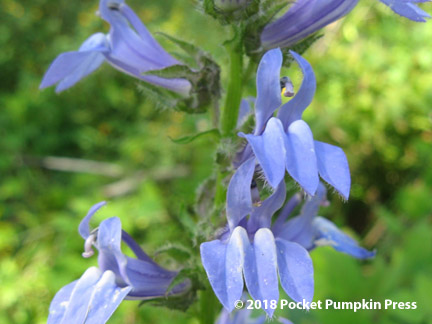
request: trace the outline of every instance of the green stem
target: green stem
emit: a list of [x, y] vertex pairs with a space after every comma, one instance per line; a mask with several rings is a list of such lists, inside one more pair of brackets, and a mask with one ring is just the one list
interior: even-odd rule
[[[242, 94], [243, 74], [243, 47], [241, 33], [239, 30], [235, 30], [235, 37], [225, 45], [228, 51], [230, 60], [229, 65], [229, 78], [226, 99], [221, 113], [220, 124], [220, 132], [222, 136], [221, 141], [221, 145], [230, 138], [234, 137], [238, 117]], [[227, 166], [224, 162], [220, 162], [218, 168], [216, 183], [215, 206], [218, 207], [222, 206], [225, 202], [226, 194], [226, 189], [223, 184], [223, 180], [226, 175], [226, 170]]]
[[226, 99], [224, 107], [222, 111], [220, 129], [223, 137], [229, 137], [233, 136], [237, 122], [242, 93], [243, 61], [243, 56], [241, 36], [238, 33], [233, 40], [226, 45], [230, 55], [229, 79]]
[[218, 312], [220, 307], [220, 305], [212, 289], [208, 286], [206, 290], [201, 290], [199, 293], [199, 309], [200, 307], [199, 316], [199, 320], [201, 324], [210, 324], [214, 323]]

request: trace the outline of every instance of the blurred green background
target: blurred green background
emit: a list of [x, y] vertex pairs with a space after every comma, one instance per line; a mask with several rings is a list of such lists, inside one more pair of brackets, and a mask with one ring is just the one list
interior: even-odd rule
[[[77, 232], [77, 226], [89, 207], [102, 199], [110, 202], [97, 217], [119, 216], [125, 229], [152, 255], [163, 244], [185, 240], [179, 225], [179, 210], [193, 205], [196, 187], [212, 173], [214, 142], [204, 137], [188, 145], [177, 145], [169, 139], [212, 128], [208, 114], [194, 116], [160, 109], [159, 105], [145, 98], [138, 89], [138, 82], [106, 65], [70, 90], [56, 96], [52, 88], [38, 91], [39, 82], [50, 63], [60, 52], [76, 49], [91, 33], [108, 30], [108, 26], [94, 14], [98, 5], [97, 1], [1, 0], [0, 5], [0, 180], [0, 323], [45, 323], [50, 301], [58, 289], [81, 275], [97, 258], [82, 259], [83, 242]], [[356, 301], [366, 299], [417, 302], [417, 310], [309, 311], [280, 311], [276, 313], [300, 323], [432, 323], [432, 149], [432, 22], [418, 24], [399, 17], [377, 1], [362, 1], [348, 17], [327, 27], [325, 36], [304, 54], [315, 69], [318, 85], [315, 99], [305, 115], [316, 139], [343, 147], [349, 159], [353, 183], [350, 200], [346, 204], [330, 192], [331, 207], [323, 208], [322, 215], [328, 217], [361, 241], [368, 249], [376, 248], [378, 253], [374, 261], [360, 262], [326, 247], [313, 251], [316, 286], [315, 300]], [[210, 52], [222, 67], [226, 67], [226, 54], [221, 44], [229, 34], [213, 20], [201, 15], [192, 1], [128, 1], [152, 32], [162, 31], [192, 42]], [[197, 323], [196, 319], [184, 313], [145, 306], [138, 308], [138, 302], [123, 302], [109, 323]], [[77, 172], [59, 170], [66, 163], [56, 158], [76, 158], [105, 164], [70, 164]], [[301, 78], [297, 68], [293, 67], [287, 72], [298, 83]], [[254, 81], [247, 85], [247, 94], [254, 95]], [[424, 5], [431, 14], [432, 6]]]

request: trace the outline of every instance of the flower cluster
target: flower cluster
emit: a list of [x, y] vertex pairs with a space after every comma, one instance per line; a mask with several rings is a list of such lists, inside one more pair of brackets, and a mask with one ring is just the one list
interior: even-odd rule
[[[344, 198], [348, 199], [351, 182], [347, 160], [342, 150], [335, 146], [314, 140], [312, 133], [307, 123], [302, 120], [303, 111], [308, 107], [312, 100], [316, 89], [316, 80], [312, 69], [308, 62], [294, 52], [291, 52], [302, 70], [304, 77], [301, 87], [295, 96], [281, 107], [280, 71], [282, 63], [282, 53], [278, 48], [267, 52], [263, 57], [258, 68], [257, 77], [257, 96], [255, 107], [256, 126], [253, 134], [239, 134], [247, 139], [248, 145], [240, 158], [244, 160], [254, 155], [257, 159], [268, 181], [273, 188], [277, 187], [284, 177], [285, 169], [300, 186], [310, 195], [314, 195], [317, 189], [319, 181], [319, 175], [339, 192]], [[274, 113], [279, 107], [277, 117], [272, 117]]]
[[[261, 35], [261, 43], [264, 48], [268, 49], [278, 47], [290, 47], [322, 28], [348, 14], [357, 4], [359, 0], [297, 0], [282, 17], [265, 26]], [[418, 22], [424, 22], [431, 16], [415, 5], [415, 3], [422, 2], [426, 2], [431, 0], [379, 0], [389, 7], [396, 13], [409, 19]]]
[[99, 9], [100, 17], [111, 25], [109, 34], [97, 33], [90, 36], [81, 46], [78, 51], [68, 52], [60, 54], [53, 62], [46, 73], [40, 85], [41, 89], [57, 84], [56, 91], [60, 92], [71, 87], [85, 77], [100, 67], [105, 60], [115, 68], [136, 78], [187, 96], [191, 87], [190, 83], [185, 79], [167, 79], [150, 75], [142, 75], [146, 71], [162, 69], [171, 66], [181, 64], [161, 47], [149, 32], [132, 9], [122, 0], [100, 0]]
[[[348, 14], [357, 4], [359, 0], [298, 0], [278, 19], [271, 21], [281, 8], [269, 1], [201, 0], [205, 12], [220, 18], [221, 23], [234, 25], [234, 39], [226, 43], [231, 59], [226, 105], [222, 111], [220, 130], [212, 130], [190, 137], [190, 141], [202, 134], [217, 134], [220, 145], [235, 142], [241, 150], [227, 154], [216, 169], [214, 189], [207, 192], [226, 193], [226, 202], [219, 204], [216, 196], [213, 210], [220, 211], [221, 205], [226, 207], [226, 227], [211, 239], [202, 237], [216, 229], [212, 228], [196, 235], [192, 248], [200, 246], [200, 258], [185, 271], [190, 277], [179, 275], [180, 271], [170, 271], [155, 263], [123, 229], [119, 218], [113, 217], [102, 221], [97, 229], [91, 230], [89, 224], [93, 216], [105, 203], [99, 203], [92, 207], [79, 226], [79, 232], [84, 240], [84, 257], [91, 257], [98, 249], [98, 267], [91, 267], [77, 280], [63, 287], [55, 296], [50, 307], [48, 323], [105, 323], [124, 299], [139, 300], [177, 297], [184, 294], [211, 287], [224, 308], [216, 323], [263, 323], [266, 317], [251, 318], [248, 310], [233, 312], [236, 300], [241, 300], [246, 290], [254, 300], [279, 300], [279, 284], [289, 297], [298, 302], [311, 302], [314, 295], [314, 270], [310, 252], [318, 247], [326, 245], [359, 259], [373, 258], [376, 253], [363, 248], [329, 220], [318, 215], [320, 206], [328, 205], [326, 184], [332, 187], [345, 201], [349, 198], [351, 183], [348, 161], [342, 149], [334, 145], [315, 140], [311, 128], [303, 119], [303, 113], [312, 103], [317, 87], [313, 68], [303, 57], [294, 51], [287, 51], [302, 71], [303, 80], [297, 92], [288, 76], [281, 76], [283, 61], [282, 47], [291, 48], [323, 27]], [[195, 104], [209, 104], [219, 93], [219, 67], [196, 46], [179, 40], [174, 41], [199, 63], [200, 73], [178, 61], [160, 46], [130, 7], [122, 0], [99, 0], [99, 15], [111, 26], [108, 34], [98, 33], [91, 35], [77, 51], [62, 53], [52, 63], [42, 80], [40, 89], [55, 85], [57, 93], [68, 89], [107, 62], [115, 68], [135, 78], [172, 91], [190, 99], [194, 93], [199, 97]], [[256, 74], [256, 98], [242, 99], [243, 55], [247, 50], [247, 41], [259, 39], [259, 49], [250, 59], [252, 68], [262, 54]], [[430, 16], [414, 4], [429, 0], [379, 0], [398, 14], [415, 21], [423, 21]], [[255, 122], [253, 131], [234, 134], [253, 113]], [[286, 183], [293, 180], [301, 191], [288, 199]], [[226, 189], [223, 180], [227, 165], [234, 172]], [[126, 256], [121, 249], [122, 241], [136, 254], [134, 258]], [[257, 182], [272, 192], [268, 196], [258, 189]], [[205, 91], [209, 83], [213, 91], [208, 99]], [[266, 312], [269, 317], [274, 316], [274, 309], [268, 308]], [[205, 270], [208, 280], [200, 280]], [[239, 16], [247, 22], [238, 25]], [[283, 104], [282, 97], [292, 98]], [[254, 23], [258, 28], [248, 28]], [[281, 318], [282, 323], [292, 323]], [[191, 273], [198, 268], [198, 275]], [[234, 113], [227, 110], [234, 107]], [[211, 225], [208, 217], [206, 224]]]
[[[176, 285], [168, 291], [170, 284], [176, 276], [177, 272], [164, 269], [153, 261], [132, 238], [129, 234], [122, 229], [120, 219], [115, 217], [104, 220], [97, 229], [91, 230], [89, 224], [92, 217], [106, 202], [102, 202], [93, 206], [79, 225], [79, 233], [85, 241], [83, 257], [89, 257], [93, 255], [93, 245], [99, 250], [98, 259], [99, 268], [91, 267], [77, 280], [63, 287], [55, 296], [50, 306], [48, 323], [105, 323], [119, 305], [123, 299], [140, 300], [183, 293], [188, 290], [190, 283], [185, 281]], [[122, 241], [132, 250], [136, 258], [129, 257], [121, 252], [121, 245]]]

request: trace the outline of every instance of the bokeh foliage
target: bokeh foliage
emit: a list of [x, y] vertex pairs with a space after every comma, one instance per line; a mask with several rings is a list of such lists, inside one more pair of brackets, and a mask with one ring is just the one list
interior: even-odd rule
[[[190, 220], [184, 216], [194, 203], [196, 187], [211, 174], [215, 145], [210, 137], [203, 137], [188, 145], [175, 144], [170, 139], [213, 128], [209, 114], [194, 115], [162, 110], [161, 106], [142, 95], [137, 81], [106, 66], [60, 96], [50, 89], [39, 92], [38, 86], [44, 72], [56, 55], [64, 51], [76, 49], [85, 38], [93, 32], [107, 30], [107, 25], [94, 15], [98, 5], [96, 1], [77, 2], [40, 0], [32, 1], [3, 0], [0, 4], [0, 108], [0, 258], [0, 323], [45, 323], [49, 302], [59, 288], [81, 275], [86, 268], [96, 263], [95, 258], [86, 261], [81, 256], [83, 242], [77, 233], [78, 222], [92, 204], [107, 199], [110, 203], [97, 218], [119, 215], [125, 228], [152, 256], [160, 247], [172, 242], [187, 242], [181, 225]], [[368, 248], [377, 248], [378, 254], [374, 260], [363, 263], [325, 248], [313, 252], [316, 283], [316, 299], [355, 301], [364, 298], [377, 300], [416, 301], [419, 309], [412, 311], [383, 310], [377, 311], [282, 311], [277, 313], [300, 323], [432, 323], [432, 313], [429, 306], [432, 288], [432, 168], [432, 78], [431, 23], [417, 24], [398, 17], [375, 0], [361, 2], [347, 18], [326, 28], [325, 35], [305, 55], [315, 69], [318, 82], [316, 97], [305, 116], [317, 139], [340, 146], [347, 154], [351, 169], [353, 186], [349, 203], [344, 203], [335, 195], [331, 195], [332, 205], [321, 212], [354, 235]], [[200, 14], [192, 1], [134, 1], [129, 2], [152, 32], [162, 31], [193, 42], [212, 54], [225, 71], [227, 62], [222, 44], [229, 31]], [[123, 302], [110, 323], [197, 323], [196, 319], [177, 311], [163, 310], [134, 302]], [[116, 172], [103, 174], [55, 171], [45, 158], [50, 156], [76, 158], [114, 164]], [[285, 72], [298, 82], [301, 76], [295, 66]], [[155, 258], [169, 267], [175, 266], [166, 256], [158, 254]], [[247, 85], [247, 93], [254, 95], [254, 81]]]

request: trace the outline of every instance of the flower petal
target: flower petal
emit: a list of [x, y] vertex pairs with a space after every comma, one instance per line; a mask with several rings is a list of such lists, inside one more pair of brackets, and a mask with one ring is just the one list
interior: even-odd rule
[[345, 154], [341, 148], [323, 142], [315, 141], [315, 148], [318, 165], [318, 170], [320, 175], [324, 180], [335, 188], [344, 199], [348, 200], [350, 190], [351, 182], [349, 167]]
[[180, 64], [181, 63], [165, 51], [162, 46], [158, 43], [147, 29], [140, 19], [132, 9], [125, 3], [119, 5], [120, 11], [129, 22], [132, 26], [137, 32], [140, 37], [152, 50], [149, 54], [162, 60], [167, 64], [171, 65]]
[[294, 58], [301, 69], [303, 74], [303, 80], [299, 90], [293, 98], [282, 106], [279, 110], [278, 114], [278, 118], [281, 120], [285, 130], [287, 130], [290, 124], [295, 121], [301, 119], [304, 111], [311, 103], [315, 94], [316, 88], [316, 80], [315, 75], [311, 66], [307, 61], [298, 54], [292, 51], [289, 51]]
[[238, 227], [233, 230], [229, 243], [225, 244], [218, 240], [208, 242], [201, 244], [201, 259], [211, 285], [216, 295], [224, 307], [230, 312], [234, 309], [234, 305], [235, 301], [241, 299], [244, 284], [242, 274], [245, 252], [250, 245], [248, 237], [245, 228]]
[[122, 230], [122, 235], [121, 237], [123, 242], [125, 242], [134, 253], [138, 259], [154, 264], [156, 264], [142, 249], [139, 245], [126, 231]]
[[312, 133], [308, 125], [302, 120], [297, 120], [291, 124], [288, 128], [286, 144], [286, 168], [288, 172], [301, 187], [310, 195], [314, 195], [318, 186], [319, 181], [317, 163], [314, 142]]
[[52, 63], [45, 74], [39, 88], [42, 89], [53, 85], [59, 83], [56, 89], [56, 92], [60, 92], [70, 87], [95, 70], [104, 62], [105, 58], [104, 53], [108, 51], [108, 45], [105, 34], [98, 33], [91, 36], [84, 42], [79, 51], [68, 52], [60, 54]]
[[240, 221], [249, 214], [251, 213], [252, 209], [251, 184], [255, 168], [255, 158], [252, 157], [241, 165], [234, 174], [229, 184], [227, 192], [227, 217], [230, 229], [232, 229], [237, 226]]
[[[257, 231], [255, 235], [253, 245], [249, 247], [246, 253], [244, 267], [244, 277], [249, 294], [256, 300], [266, 301], [279, 300], [277, 264], [276, 246], [272, 232], [266, 228], [262, 228]], [[268, 315], [272, 316], [275, 310], [270, 308], [270, 304], [268, 304], [268, 309], [264, 309]], [[264, 308], [264, 302], [262, 306]]]
[[50, 304], [49, 313], [47, 324], [56, 324], [60, 323], [67, 309], [71, 295], [76, 285], [77, 281], [75, 281], [65, 286], [58, 291]]
[[[418, 22], [426, 22], [426, 18], [430, 18], [431, 16], [429, 14], [410, 2], [410, 1], [392, 0], [379, 0], [390, 8], [396, 13], [411, 20]], [[427, 2], [425, 1], [412, 1], [413, 2]]]
[[129, 258], [128, 257], [126, 270], [128, 278], [132, 288], [126, 299], [131, 300], [139, 299], [140, 300], [153, 298], [182, 293], [190, 287], [190, 284], [188, 280], [178, 284], [170, 291], [168, 291], [169, 286], [178, 273], [176, 272], [167, 270], [154, 263], [150, 263], [145, 261]]
[[90, 235], [91, 229], [90, 231], [90, 226], [89, 224], [91, 219], [98, 210], [102, 207], [106, 205], [106, 201], [102, 201], [92, 206], [85, 217], [82, 220], [79, 225], [78, 231], [81, 236], [84, 240], [88, 238]]
[[125, 255], [121, 251], [121, 242], [122, 232], [120, 219], [117, 217], [112, 217], [101, 222], [98, 230], [97, 239], [97, 246], [99, 251], [98, 260], [99, 267], [103, 271], [111, 270], [115, 273], [118, 281], [123, 280], [125, 284], [130, 284], [126, 271], [127, 259]]
[[272, 228], [274, 235], [288, 241], [294, 242], [299, 244], [308, 250], [314, 248], [314, 241], [316, 236], [316, 232], [312, 225], [313, 220], [317, 214], [320, 206], [326, 199], [326, 189], [321, 182], [318, 187], [316, 195], [308, 198], [302, 208], [300, 215], [291, 219], [286, 223], [282, 225], [277, 225], [276, 222]]
[[274, 49], [265, 53], [260, 62], [257, 72], [257, 96], [255, 106], [256, 124], [255, 135], [260, 135], [263, 131], [266, 123], [276, 109], [281, 105], [280, 82], [280, 71], [282, 63], [282, 52], [278, 49]]
[[95, 286], [102, 276], [102, 272], [96, 267], [92, 267], [86, 270], [86, 271], [77, 282], [70, 296], [70, 298], [67, 304], [65, 312], [61, 322], [61, 324], [72, 323], [84, 323], [87, 316]]
[[286, 194], [286, 186], [284, 181], [281, 182], [276, 190], [272, 195], [262, 202], [260, 206], [254, 209], [250, 217], [248, 224], [248, 232], [253, 233], [260, 228], [270, 228], [271, 224], [271, 219], [275, 212], [281, 208], [285, 200]]
[[284, 207], [277, 217], [272, 226], [272, 231], [275, 236], [277, 236], [284, 223], [291, 213], [297, 206], [302, 200], [300, 193], [298, 193], [293, 196], [290, 199], [285, 205]]
[[318, 246], [325, 245], [329, 245], [333, 247], [337, 251], [349, 254], [357, 258], [362, 259], [370, 258], [375, 256], [376, 252], [374, 251], [369, 251], [359, 246], [357, 242], [339, 229], [335, 224], [328, 220], [322, 217], [317, 217], [313, 220], [312, 224], [316, 232], [316, 236], [315, 243]]
[[254, 153], [259, 162], [268, 181], [273, 188], [277, 188], [277, 187], [283, 178], [285, 173], [285, 155], [286, 153], [284, 141], [285, 136], [281, 122], [276, 118], [271, 118], [268, 122], [265, 130], [262, 135], [257, 136], [249, 134], [239, 133], [239, 136], [245, 137], [251, 146]]
[[311, 302], [313, 298], [314, 289], [313, 265], [309, 253], [303, 247], [296, 243], [287, 241], [280, 239], [276, 239], [276, 243], [278, 255], [278, 268], [282, 287], [289, 296], [296, 302], [302, 302], [304, 298], [307, 302]]
[[102, 324], [107, 322], [131, 289], [129, 286], [123, 287], [119, 287], [116, 283], [116, 278], [113, 272], [109, 271], [106, 271], [94, 287], [94, 291], [89, 306], [88, 314], [85, 321], [86, 324]]
[[255, 98], [249, 98], [245, 99], [242, 99], [240, 105], [239, 112], [239, 116], [238, 116], [236, 128], [238, 129], [243, 126], [243, 125], [247, 120], [251, 114], [252, 114], [253, 110], [251, 106], [251, 102], [255, 102]]
[[264, 48], [289, 47], [336, 20], [344, 16], [352, 10], [358, 2], [358, 0], [297, 0], [284, 15], [272, 23], [267, 25], [264, 29], [261, 35], [261, 43]]

